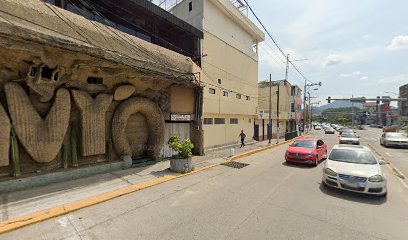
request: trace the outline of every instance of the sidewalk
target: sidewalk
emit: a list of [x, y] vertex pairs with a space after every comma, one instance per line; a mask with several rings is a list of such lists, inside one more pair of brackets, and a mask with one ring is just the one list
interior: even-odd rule
[[[110, 192], [125, 187], [155, 179], [172, 174], [169, 170], [169, 161], [163, 161], [146, 167], [126, 169], [109, 173], [96, 175], [89, 177], [47, 185], [26, 190], [2, 194], [0, 201], [0, 221], [3, 221], [23, 216], [65, 204]], [[230, 155], [230, 147], [215, 151], [211, 151], [204, 156], [193, 156], [193, 162], [196, 170], [225, 161]], [[235, 150], [235, 155], [264, 147], [268, 145], [268, 140], [261, 142], [255, 142], [242, 148], [238, 146], [233, 147]], [[271, 142], [276, 143], [276, 139]]]

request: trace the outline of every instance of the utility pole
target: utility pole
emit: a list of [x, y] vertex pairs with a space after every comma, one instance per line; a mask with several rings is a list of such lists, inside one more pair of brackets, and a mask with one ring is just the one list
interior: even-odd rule
[[279, 143], [279, 136], [280, 130], [279, 126], [280, 128], [279, 117], [280, 113], [279, 108], [280, 89], [280, 81], [278, 81], [277, 88], [277, 139], [276, 143]]
[[[354, 102], [352, 102], [352, 128], [354, 125], [354, 117], [355, 113], [354, 106]], [[354, 96], [352, 93], [352, 98], [354, 98]]]
[[311, 126], [311, 103], [310, 105], [311, 101], [310, 92], [308, 92], [308, 97], [309, 109], [310, 109], [309, 113], [309, 117], [308, 128], [310, 132]]
[[269, 117], [268, 134], [268, 143], [271, 144], [271, 135], [272, 131], [271, 131], [272, 126], [271, 111], [272, 113], [271, 108], [271, 104], [272, 100], [271, 102], [272, 90], [272, 84], [271, 75], [270, 73], [269, 84]]
[[285, 80], [288, 80], [288, 73], [290, 60], [289, 59], [289, 55], [291, 54], [287, 54], [286, 57], [286, 67], [285, 76]]
[[306, 113], [306, 91], [307, 83], [305, 78], [304, 88], [304, 92], [303, 105], [303, 124], [302, 122], [303, 128], [303, 134], [305, 133], [305, 129]]

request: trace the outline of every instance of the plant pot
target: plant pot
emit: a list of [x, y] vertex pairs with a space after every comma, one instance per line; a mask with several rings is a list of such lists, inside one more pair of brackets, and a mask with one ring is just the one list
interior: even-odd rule
[[187, 173], [192, 171], [193, 167], [192, 163], [192, 159], [190, 158], [183, 159], [171, 158], [170, 161], [170, 170], [174, 172], [181, 173]]

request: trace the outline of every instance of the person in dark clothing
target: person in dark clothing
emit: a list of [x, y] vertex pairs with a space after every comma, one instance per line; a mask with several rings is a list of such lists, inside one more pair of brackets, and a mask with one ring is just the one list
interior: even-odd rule
[[246, 136], [244, 132], [243, 131], [242, 129], [241, 132], [239, 135], [241, 139], [241, 148], [245, 146], [245, 145], [244, 141]]

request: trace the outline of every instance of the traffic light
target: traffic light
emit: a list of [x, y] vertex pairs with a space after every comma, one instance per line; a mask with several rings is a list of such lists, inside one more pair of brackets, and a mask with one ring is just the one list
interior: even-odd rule
[[377, 100], [376, 103], [379, 104], [380, 104], [380, 96], [377, 96]]
[[331, 98], [330, 95], [327, 99], [328, 103], [331, 103]]

